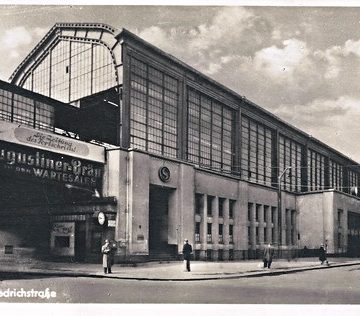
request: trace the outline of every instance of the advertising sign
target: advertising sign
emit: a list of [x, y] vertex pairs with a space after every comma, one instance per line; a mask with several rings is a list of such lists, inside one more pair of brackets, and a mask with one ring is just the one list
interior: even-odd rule
[[50, 239], [50, 245], [52, 254], [60, 256], [74, 256], [75, 252], [75, 222], [55, 222], [52, 227]]
[[25, 177], [44, 181], [57, 182], [90, 188], [101, 189], [103, 170], [103, 164], [92, 162], [81, 159], [58, 154], [37, 149], [0, 141], [0, 173], [4, 173], [9, 175]]
[[81, 141], [81, 140], [71, 138], [41, 130], [36, 130], [31, 128], [8, 122], [0, 121], [0, 140], [29, 147], [36, 148], [60, 154], [69, 155], [73, 157], [104, 163], [105, 161], [105, 152], [103, 147]]

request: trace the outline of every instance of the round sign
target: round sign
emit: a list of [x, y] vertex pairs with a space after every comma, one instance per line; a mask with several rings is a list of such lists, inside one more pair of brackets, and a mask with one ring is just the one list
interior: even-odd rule
[[164, 166], [160, 168], [158, 174], [159, 172], [159, 177], [161, 181], [166, 182], [170, 180], [170, 172], [169, 168], [168, 168]]

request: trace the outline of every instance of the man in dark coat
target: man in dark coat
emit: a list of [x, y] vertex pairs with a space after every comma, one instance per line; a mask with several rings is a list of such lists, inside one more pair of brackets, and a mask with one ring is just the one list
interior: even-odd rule
[[319, 250], [319, 259], [321, 262], [322, 265], [325, 261], [326, 262], [328, 266], [329, 265], [326, 254], [326, 247], [322, 244], [321, 243]]
[[188, 243], [188, 239], [186, 239], [184, 240], [183, 253], [184, 259], [186, 267], [186, 271], [190, 272], [191, 271], [190, 267], [190, 263], [192, 250], [192, 246]]
[[274, 253], [274, 250], [270, 243], [264, 248], [264, 253], [263, 258], [264, 268], [266, 268], [266, 267], [270, 269], [271, 266]]

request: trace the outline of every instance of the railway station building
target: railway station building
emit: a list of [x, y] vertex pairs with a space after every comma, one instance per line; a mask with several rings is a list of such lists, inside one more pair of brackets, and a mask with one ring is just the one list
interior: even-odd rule
[[283, 257], [315, 253], [321, 243], [327, 243], [329, 255], [358, 256], [360, 252], [360, 219], [359, 164], [348, 157], [282, 120], [263, 108], [126, 30], [117, 30], [108, 25], [96, 23], [56, 23], [11, 75], [9, 83], [0, 80], [0, 210], [3, 219], [0, 224], [0, 259], [19, 260], [37, 258], [94, 262], [99, 260], [101, 245], [105, 239], [112, 239], [117, 246], [116, 261], [143, 261], [151, 259], [177, 258], [186, 237], [193, 244], [195, 260], [236, 260], [256, 258], [267, 243], [272, 243]]

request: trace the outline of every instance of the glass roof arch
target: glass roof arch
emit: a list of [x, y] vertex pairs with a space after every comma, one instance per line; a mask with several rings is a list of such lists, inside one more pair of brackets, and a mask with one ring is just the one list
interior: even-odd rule
[[72, 103], [81, 98], [113, 87], [118, 87], [122, 82], [122, 75], [121, 44], [116, 38], [117, 30], [108, 25], [100, 23], [56, 23], [15, 70], [10, 78], [11, 83], [41, 94], [54, 98], [63, 102]]

